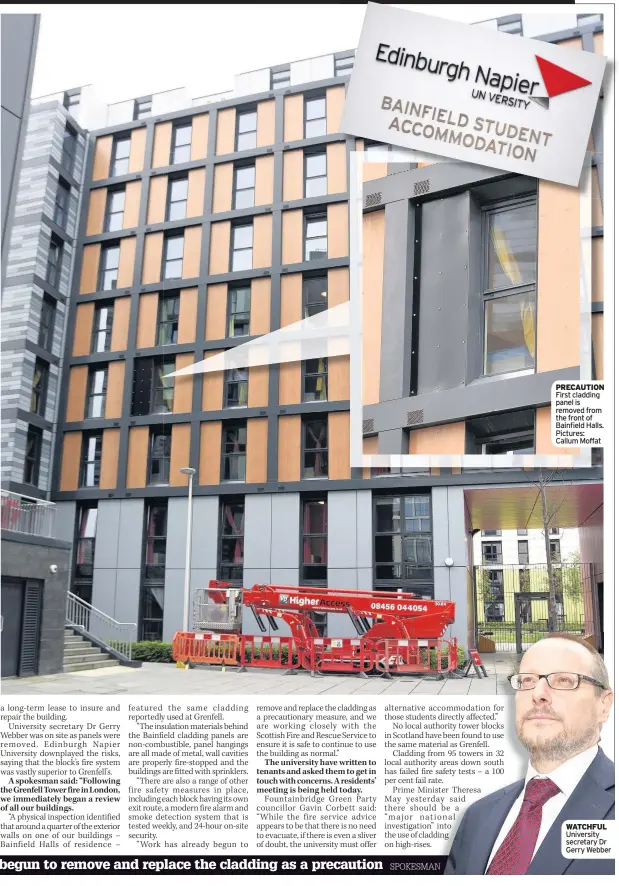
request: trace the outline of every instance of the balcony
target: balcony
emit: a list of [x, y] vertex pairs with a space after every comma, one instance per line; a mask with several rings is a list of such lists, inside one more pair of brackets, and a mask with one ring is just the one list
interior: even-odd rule
[[21, 495], [17, 493], [1, 490], [1, 531], [9, 531], [39, 537], [54, 538], [54, 524], [57, 507], [50, 502]]

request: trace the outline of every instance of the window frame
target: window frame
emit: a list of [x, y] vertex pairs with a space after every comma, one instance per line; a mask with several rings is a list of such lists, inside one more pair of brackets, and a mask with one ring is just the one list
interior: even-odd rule
[[[77, 151], [77, 134], [70, 125], [66, 125], [63, 134], [63, 141], [61, 155], [61, 166], [66, 170], [68, 174], [72, 176], [74, 171]], [[71, 145], [70, 150], [67, 150], [67, 144]]]
[[[304, 152], [303, 160], [304, 162], [304, 198], [309, 199], [317, 198], [327, 196], [328, 192], [328, 161], [326, 147], [325, 150], [313, 151]], [[324, 173], [318, 175], [308, 176], [308, 160], [317, 157], [324, 157]], [[324, 179], [324, 191], [316, 194], [307, 194], [308, 182], [320, 180], [318, 179]]]
[[[132, 139], [130, 134], [122, 133], [124, 134], [114, 136], [113, 141], [112, 151], [109, 174], [111, 178], [129, 174], [130, 157], [131, 149], [131, 143]], [[118, 157], [118, 150], [119, 146], [127, 141], [129, 150], [126, 157]], [[117, 171], [116, 167], [119, 161], [126, 161], [127, 169], [123, 171]]]
[[[309, 276], [304, 276], [302, 282], [302, 303], [303, 319], [307, 319], [324, 311], [328, 310], [328, 273], [321, 274]], [[323, 301], [309, 301], [309, 292], [312, 281], [317, 281], [324, 280], [324, 290], [326, 294]], [[323, 306], [321, 310], [310, 313], [309, 309], [311, 305]]]
[[[167, 554], [167, 531], [168, 509], [167, 501], [153, 499], [148, 501], [144, 511], [144, 518], [142, 538], [141, 575], [138, 614], [138, 636], [140, 640], [161, 640], [163, 633], [163, 625], [165, 601], [165, 561]], [[164, 560], [163, 565], [155, 565], [147, 562], [149, 546], [149, 540], [155, 541], [164, 539]], [[148, 535], [151, 521], [151, 514], [155, 508], [161, 509], [165, 514], [165, 530], [164, 535]], [[161, 611], [161, 617], [152, 617], [146, 618], [147, 603], [154, 600]], [[145, 631], [145, 623], [158, 625], [156, 630]], [[158, 599], [155, 592], [159, 592], [161, 596], [161, 604]]]
[[[401, 589], [418, 593], [429, 599], [434, 599], [434, 550], [432, 504], [432, 496], [430, 491], [407, 491], [390, 493], [385, 491], [372, 497], [372, 558], [374, 587], [380, 590], [396, 590]], [[400, 499], [400, 529], [378, 529], [378, 508], [390, 499], [393, 515], [393, 501]], [[413, 561], [405, 560], [405, 543], [406, 539], [416, 539], [429, 542], [429, 563], [415, 566]], [[381, 538], [391, 538], [391, 548], [393, 554], [393, 537], [400, 537], [401, 561], [389, 560], [376, 561], [376, 539]], [[406, 507], [405, 502], [406, 498], [422, 499], [429, 513], [420, 515], [414, 513], [409, 519], [428, 522], [419, 525], [428, 525], [428, 529], [413, 529], [408, 531], [406, 527]], [[391, 567], [392, 574], [399, 564], [401, 573], [399, 577], [393, 575], [389, 578], [379, 577], [378, 571], [380, 567]], [[408, 562], [412, 570], [419, 570], [411, 573], [414, 577], [408, 577], [405, 570]], [[416, 504], [413, 500], [413, 511]]]
[[[161, 427], [157, 426], [150, 429], [147, 473], [147, 486], [170, 486], [170, 481], [171, 446], [172, 444], [172, 428], [167, 426]], [[157, 479], [153, 479], [153, 460], [158, 460], [164, 464], [167, 464], [167, 471], [159, 472], [159, 476], [163, 474], [167, 476], [166, 480]], [[157, 438], [165, 438], [169, 441], [168, 448], [168, 454], [159, 455], [154, 453], [155, 443]]]
[[38, 339], [37, 337], [38, 346], [52, 354], [53, 342], [53, 338], [55, 329], [56, 311], [56, 301], [48, 295], [44, 293], [41, 303], [41, 309], [39, 322]]
[[[71, 192], [71, 186], [59, 175], [56, 191], [54, 209], [54, 223], [63, 230], [66, 230]], [[61, 193], [63, 196], [61, 201], [58, 200]]]
[[[126, 189], [124, 186], [120, 188], [111, 188], [107, 190], [104, 223], [103, 229], [104, 233], [114, 233], [123, 230], [124, 214], [126, 203]], [[123, 194], [122, 209], [111, 212], [111, 205], [115, 196], [121, 194]], [[120, 215], [120, 227], [110, 227], [110, 221]]]
[[[189, 180], [188, 173], [173, 177], [168, 177], [165, 213], [165, 221], [182, 221], [187, 218], [188, 190]], [[185, 182], [187, 189], [186, 196], [181, 200], [172, 200], [173, 185], [179, 182]], [[181, 204], [184, 203], [184, 215], [172, 218], [170, 213], [173, 205]]]
[[[492, 542], [482, 542], [481, 548], [482, 566], [503, 566], [503, 558], [502, 541], [494, 541]], [[496, 549], [492, 551], [488, 549]]]
[[[224, 375], [223, 409], [242, 409], [248, 407], [249, 379], [249, 368], [236, 368], [225, 370]], [[238, 389], [238, 403], [230, 402], [230, 385], [236, 385]], [[232, 378], [231, 374], [240, 372], [245, 374], [245, 378]], [[245, 391], [244, 403], [239, 401], [242, 399], [241, 394], [243, 387]]]
[[[243, 581], [244, 557], [245, 507], [245, 496], [241, 498], [235, 498], [221, 497], [218, 532], [217, 575], [218, 579], [228, 581], [235, 587], [240, 587]], [[240, 532], [224, 533], [226, 508], [242, 507]], [[241, 546], [241, 555], [239, 564], [223, 559], [224, 540], [228, 538], [237, 539]], [[241, 574], [234, 574], [234, 570]]]
[[[226, 338], [244, 338], [250, 335], [251, 315], [251, 283], [247, 284], [238, 284], [228, 284], [227, 297], [226, 336]], [[247, 290], [249, 293], [249, 311], [238, 311], [232, 312], [232, 294], [241, 290]], [[247, 315], [247, 332], [239, 335], [231, 335], [231, 323], [233, 317]]]
[[[174, 280], [182, 280], [183, 265], [184, 259], [184, 229], [180, 233], [176, 231], [164, 234], [164, 238], [162, 252], [161, 281]], [[169, 247], [169, 243], [174, 240], [180, 240], [183, 245], [181, 256], [180, 258], [168, 258], [167, 253]], [[180, 272], [179, 276], [167, 276], [167, 263], [180, 261]]]
[[[101, 291], [112, 292], [118, 289], [118, 273], [120, 265], [120, 257], [121, 247], [120, 242], [111, 242], [109, 243], [104, 243], [101, 248], [99, 262], [99, 268], [97, 286], [97, 291]], [[118, 262], [116, 266], [106, 267], [106, 260], [108, 256], [115, 248], [118, 252]], [[116, 285], [109, 287], [105, 287], [106, 277], [106, 273], [116, 271], [116, 278], [110, 282]]]
[[[24, 461], [23, 484], [38, 487], [42, 449], [42, 442], [43, 438], [41, 429], [33, 425], [28, 425]], [[29, 454], [29, 442], [34, 442], [35, 449], [33, 455]]]
[[[191, 117], [189, 120], [175, 121], [172, 127], [170, 150], [170, 165], [177, 165], [183, 163], [187, 163], [191, 161], [191, 148], [193, 132], [193, 123]], [[181, 144], [176, 144], [177, 133], [184, 129], [189, 129], [189, 141]], [[187, 159], [177, 159], [176, 153], [179, 148], [188, 148], [188, 155]]]
[[[61, 272], [64, 249], [62, 240], [53, 234], [50, 236], [50, 243], [48, 252], [46, 272], [46, 282], [55, 289], [59, 290]], [[56, 257], [56, 262], [51, 261], [52, 255]]]
[[[156, 336], [155, 340], [156, 346], [161, 346], [174, 345], [178, 344], [178, 332], [180, 312], [180, 290], [164, 291], [159, 294], [157, 314]], [[174, 304], [174, 312], [165, 319], [163, 317], [163, 309], [167, 300], [173, 300]], [[172, 326], [172, 337], [169, 339], [167, 333], [162, 341], [162, 330], [168, 331]]]
[[[250, 209], [255, 207], [256, 173], [256, 166], [254, 161], [254, 163], [243, 165], [234, 165], [234, 167], [232, 201], [234, 210], [241, 209]], [[252, 187], [238, 188], [238, 173], [249, 169], [253, 170], [253, 182]], [[237, 205], [237, 199], [238, 195], [252, 190], [253, 194], [253, 198], [251, 204], [240, 206]], [[252, 247], [253, 245], [253, 237], [252, 239]]]
[[[302, 402], [327, 402], [329, 398], [328, 395], [328, 357], [322, 357], [320, 358], [312, 358], [312, 362], [324, 363], [324, 370], [313, 373], [308, 373], [307, 368], [308, 360], [302, 361]], [[324, 397], [317, 398], [308, 396], [306, 389], [306, 381], [313, 378], [318, 379], [323, 378]]]
[[[246, 483], [247, 461], [247, 420], [240, 421], [227, 421], [222, 423], [221, 453], [220, 460], [220, 483]], [[237, 440], [237, 445], [245, 448], [226, 452], [227, 440], [226, 442], [226, 434], [232, 430], [239, 432], [244, 431], [244, 440]], [[232, 458], [238, 459], [239, 463], [243, 463], [242, 477], [236, 479], [226, 478], [226, 465], [230, 466]]]
[[[239, 152], [249, 150], [253, 150], [258, 147], [257, 143], [258, 121], [258, 112], [257, 105], [249, 108], [237, 109], [235, 124], [235, 152]], [[251, 114], [255, 114], [255, 129], [247, 130], [243, 132], [240, 131], [240, 123], [242, 118]], [[253, 133], [255, 137], [252, 145], [244, 147], [239, 147], [239, 139], [250, 134]]]
[[[300, 554], [299, 558], [300, 570], [300, 584], [307, 586], [326, 587], [328, 583], [328, 495], [326, 491], [321, 497], [305, 496], [301, 497], [300, 518]], [[309, 520], [306, 522], [306, 510], [310, 505], [322, 503], [324, 510], [323, 524], [324, 528], [322, 532], [305, 531], [306, 523], [309, 527]], [[324, 539], [324, 564], [314, 564], [305, 560], [306, 541], [310, 542], [314, 539]], [[316, 565], [324, 566], [324, 578], [316, 578], [308, 577], [305, 571], [306, 567], [312, 567]]]
[[[305, 213], [303, 221], [304, 225], [303, 230], [303, 262], [307, 262], [324, 261], [328, 260], [328, 214], [326, 210], [319, 212]], [[324, 240], [326, 241], [326, 248], [323, 255], [318, 258], [314, 258], [308, 257], [310, 251], [308, 247], [309, 242], [316, 240]], [[308, 225], [313, 222], [322, 221], [323, 219], [325, 223], [326, 231], [324, 235], [308, 238]]]
[[[82, 448], [80, 460], [80, 469], [79, 488], [100, 488], [100, 482], [102, 455], [102, 448], [103, 434], [101, 430], [94, 432], [84, 432], [82, 440]], [[85, 483], [88, 477], [88, 469], [91, 464], [94, 466], [94, 478], [96, 482], [92, 484]], [[91, 461], [89, 458], [89, 440], [95, 440], [94, 457]]]
[[[96, 302], [94, 307], [91, 337], [90, 354], [105, 353], [111, 351], [111, 339], [113, 330], [114, 310], [114, 301], [108, 302]], [[105, 310], [108, 312], [106, 318], [106, 323], [105, 327], [101, 327], [100, 322], [101, 313]], [[104, 347], [99, 350], [97, 339], [102, 334], [104, 334]]]
[[[229, 265], [230, 273], [253, 270], [254, 229], [253, 217], [251, 217], [249, 222], [236, 224], [231, 226]], [[250, 247], [245, 247], [235, 248], [235, 232], [243, 228], [247, 228], [251, 229], [252, 234]], [[236, 254], [251, 252], [251, 262], [249, 267], [235, 268], [234, 261]]]
[[518, 561], [519, 565], [529, 565], [529, 544], [528, 539], [519, 538], [517, 541], [518, 557]]
[[[49, 380], [49, 363], [39, 358], [36, 358], [34, 367], [30, 407], [30, 413], [45, 417], [46, 404]], [[35, 384], [37, 369], [39, 370], [39, 381]]]
[[[173, 413], [175, 386], [175, 380], [173, 376], [167, 385], [164, 383], [158, 384], [158, 367], [164, 369], [167, 362], [172, 367], [171, 371], [175, 371], [176, 367], [174, 357], [158, 356], [153, 358], [151, 384], [150, 409], [149, 415], [164, 415]], [[169, 410], [157, 410], [155, 409], [158, 392], [163, 392], [171, 388], [172, 392], [172, 401]], [[161, 405], [166, 406], [165, 398], [161, 395]], [[162, 373], [162, 383], [163, 381], [163, 375], [168, 373]]]
[[[316, 414], [310, 413], [302, 416], [301, 429], [301, 480], [322, 480], [329, 479], [329, 429], [328, 414]], [[325, 445], [311, 449], [306, 449], [306, 432], [308, 424], [314, 424], [319, 422], [325, 425]], [[326, 473], [307, 475], [305, 463], [307, 453], [324, 456], [326, 457]]]
[[[313, 95], [304, 95], [303, 122], [303, 136], [305, 139], [312, 138], [324, 138], [327, 134], [327, 101], [326, 90], [319, 94]], [[320, 100], [324, 101], [324, 116], [308, 119], [307, 113], [309, 103]], [[309, 124], [314, 123], [320, 120], [324, 120], [324, 132], [308, 135], [307, 129]]]
[[[105, 412], [107, 395], [108, 375], [108, 365], [90, 365], [88, 370], [87, 387], [85, 406], [85, 419], [101, 419], [105, 418]], [[103, 373], [103, 386], [100, 392], [95, 392], [94, 387], [98, 373]], [[100, 400], [101, 402], [101, 414], [98, 415], [92, 414], [93, 404]]]
[[[77, 509], [76, 520], [75, 543], [75, 559], [73, 573], [73, 584], [78, 584], [83, 587], [88, 585], [92, 593], [92, 585], [94, 569], [94, 561], [96, 542], [96, 530], [98, 519], [98, 508], [97, 503], [83, 503]], [[94, 534], [82, 534], [82, 524], [85, 523], [84, 532], [88, 529], [88, 516], [84, 522], [84, 515], [92, 510], [96, 513], [94, 530]], [[81, 542], [91, 542], [91, 546], [90, 557], [90, 561], [85, 564], [83, 559], [80, 563], [80, 553], [82, 546]], [[85, 565], [90, 566], [90, 571], [81, 572], [80, 567]], [[83, 599], [91, 600], [84, 597], [80, 594], [75, 594]], [[72, 593], [77, 593], [74, 589]]]

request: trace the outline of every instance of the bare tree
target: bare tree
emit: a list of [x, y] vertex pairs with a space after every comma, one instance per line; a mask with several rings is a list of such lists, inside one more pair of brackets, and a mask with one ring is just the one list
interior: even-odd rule
[[[557, 561], [553, 559], [550, 540], [550, 529], [557, 524], [557, 517], [566, 501], [571, 483], [565, 483], [561, 472], [557, 470], [545, 471], [540, 467], [538, 474], [538, 479], [533, 484], [538, 488], [541, 505], [549, 591], [548, 610], [548, 633], [558, 631], [557, 604], [557, 577], [555, 567]], [[551, 486], [555, 488], [560, 485], [561, 493], [557, 496], [553, 496], [549, 502], [548, 490]]]

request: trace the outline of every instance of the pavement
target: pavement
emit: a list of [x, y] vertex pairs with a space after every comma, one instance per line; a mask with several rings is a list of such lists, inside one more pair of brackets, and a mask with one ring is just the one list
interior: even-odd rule
[[481, 696], [514, 694], [506, 678], [517, 669], [519, 657], [514, 653], [483, 654], [482, 659], [488, 675], [481, 679], [475, 675], [460, 679], [430, 680], [418, 677], [402, 676], [389, 680], [383, 678], [341, 674], [313, 677], [307, 672], [298, 670], [290, 676], [275, 670], [255, 668], [239, 674], [235, 668], [201, 667], [190, 669], [177, 668], [174, 664], [144, 663], [141, 668], [117, 667], [71, 673], [25, 678], [6, 678], [1, 681], [0, 690], [2, 695], [114, 695], [228, 695], [251, 696], [327, 695], [400, 696], [404, 695]]

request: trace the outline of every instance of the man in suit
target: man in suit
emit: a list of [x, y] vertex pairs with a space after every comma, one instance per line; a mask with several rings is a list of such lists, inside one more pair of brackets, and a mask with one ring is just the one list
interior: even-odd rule
[[614, 818], [614, 765], [598, 746], [602, 725], [608, 720], [613, 698], [606, 667], [600, 655], [584, 639], [563, 634], [550, 636], [532, 646], [523, 656], [518, 672], [509, 678], [515, 691], [516, 727], [517, 736], [530, 755], [526, 777], [473, 803], [466, 811], [455, 836], [446, 867], [445, 874], [585, 874], [614, 874], [614, 860], [564, 857], [561, 851], [561, 825], [565, 820], [596, 821]]

